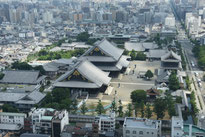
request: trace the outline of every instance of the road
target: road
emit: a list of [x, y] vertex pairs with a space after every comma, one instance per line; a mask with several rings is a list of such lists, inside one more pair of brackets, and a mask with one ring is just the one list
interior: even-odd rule
[[177, 22], [176, 24], [178, 32], [177, 40], [181, 43], [184, 54], [186, 59], [187, 65], [188, 66], [187, 73], [190, 79], [193, 80], [192, 89], [196, 94], [196, 103], [200, 111], [200, 113], [203, 112], [205, 112], [204, 107], [205, 109], [205, 105], [203, 97], [203, 92], [202, 94], [203, 88], [200, 88], [197, 81], [199, 78], [199, 76], [196, 76], [195, 73], [196, 72], [200, 74], [204, 74], [203, 73], [197, 65], [197, 59], [195, 58], [193, 52], [192, 54], [192, 49], [194, 46], [190, 41], [187, 36], [184, 29], [182, 27], [180, 23], [181, 22]]

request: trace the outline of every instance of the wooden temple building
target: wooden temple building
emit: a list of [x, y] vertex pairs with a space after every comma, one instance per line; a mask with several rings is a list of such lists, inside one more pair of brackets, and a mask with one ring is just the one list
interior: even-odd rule
[[111, 79], [112, 78], [108, 77], [109, 74], [103, 71], [97, 67], [87, 60], [83, 60], [78, 60], [78, 62], [74, 65], [72, 69], [68, 71], [64, 74], [59, 77], [54, 83], [54, 88], [67, 88], [71, 89], [71, 94], [75, 93], [84, 92], [94, 93], [102, 91], [106, 91], [105, 90], [109, 84]]
[[172, 51], [169, 51], [169, 52], [161, 57], [161, 69], [168, 70], [182, 70], [181, 57]]
[[96, 66], [102, 70], [104, 71], [113, 73], [114, 72], [120, 72], [126, 70], [129, 64], [129, 61], [127, 61], [127, 57], [125, 56], [123, 56], [124, 49], [121, 49], [119, 48], [114, 44], [105, 39], [102, 39], [104, 40], [95, 43], [95, 45], [85, 52], [81, 57], [81, 58], [85, 58], [91, 62]]

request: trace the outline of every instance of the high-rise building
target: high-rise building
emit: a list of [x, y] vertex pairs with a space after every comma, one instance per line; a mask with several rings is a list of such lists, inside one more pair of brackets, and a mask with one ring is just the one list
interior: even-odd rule
[[53, 14], [51, 12], [47, 11], [48, 12], [43, 13], [43, 21], [46, 23], [52, 23], [53, 21]]
[[65, 110], [62, 111], [58, 111], [53, 117], [52, 122], [52, 136], [55, 137], [60, 137], [60, 135], [63, 130], [66, 124], [67, 126], [69, 123], [68, 112]]
[[165, 26], [170, 27], [175, 27], [175, 17], [173, 16], [169, 16], [165, 18]]
[[17, 17], [16, 14], [17, 16], [16, 12], [17, 14], [16, 9], [10, 9], [9, 12], [10, 18], [10, 22], [13, 23], [17, 23]]

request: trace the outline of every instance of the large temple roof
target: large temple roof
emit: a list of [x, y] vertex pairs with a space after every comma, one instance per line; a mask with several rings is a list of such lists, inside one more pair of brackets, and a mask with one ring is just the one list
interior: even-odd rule
[[161, 57], [161, 61], [172, 62], [181, 62], [181, 57], [172, 51], [169, 52]]
[[[57, 79], [54, 84], [55, 87], [62, 87], [79, 88], [99, 88], [103, 85], [108, 85], [111, 79], [112, 78], [108, 77], [108, 73], [106, 73], [101, 70], [97, 67], [87, 60], [80, 60], [73, 68], [72, 70], [67, 72]], [[70, 79], [73, 75], [81, 77], [84, 80]]]
[[[109, 40], [103, 39], [103, 40], [96, 43], [95, 46], [94, 46], [84, 53], [83, 56], [85, 56], [89, 58], [90, 55], [88, 54], [90, 53], [97, 48], [104, 53], [106, 56], [103, 56], [101, 57], [105, 58], [108, 62], [109, 61], [112, 59], [106, 59], [106, 58], [107, 55], [107, 57], [111, 57], [115, 60], [113, 61], [118, 61], [121, 56], [122, 55], [124, 50], [117, 47], [113, 44], [108, 41]], [[90, 61], [94, 60], [93, 59], [92, 57]], [[99, 58], [99, 62], [101, 60], [103, 60]], [[94, 59], [97, 61], [98, 58]]]

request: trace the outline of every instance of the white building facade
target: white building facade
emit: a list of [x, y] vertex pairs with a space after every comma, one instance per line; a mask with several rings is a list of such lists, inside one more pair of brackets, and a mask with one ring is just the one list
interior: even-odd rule
[[172, 119], [172, 123], [171, 127], [172, 126], [171, 131], [172, 133], [171, 132], [171, 137], [182, 137], [184, 135], [183, 128], [183, 119], [179, 117], [173, 116]]
[[0, 123], [3, 124], [19, 124], [24, 125], [24, 118], [26, 118], [26, 114], [22, 113], [14, 113], [0, 112]]

